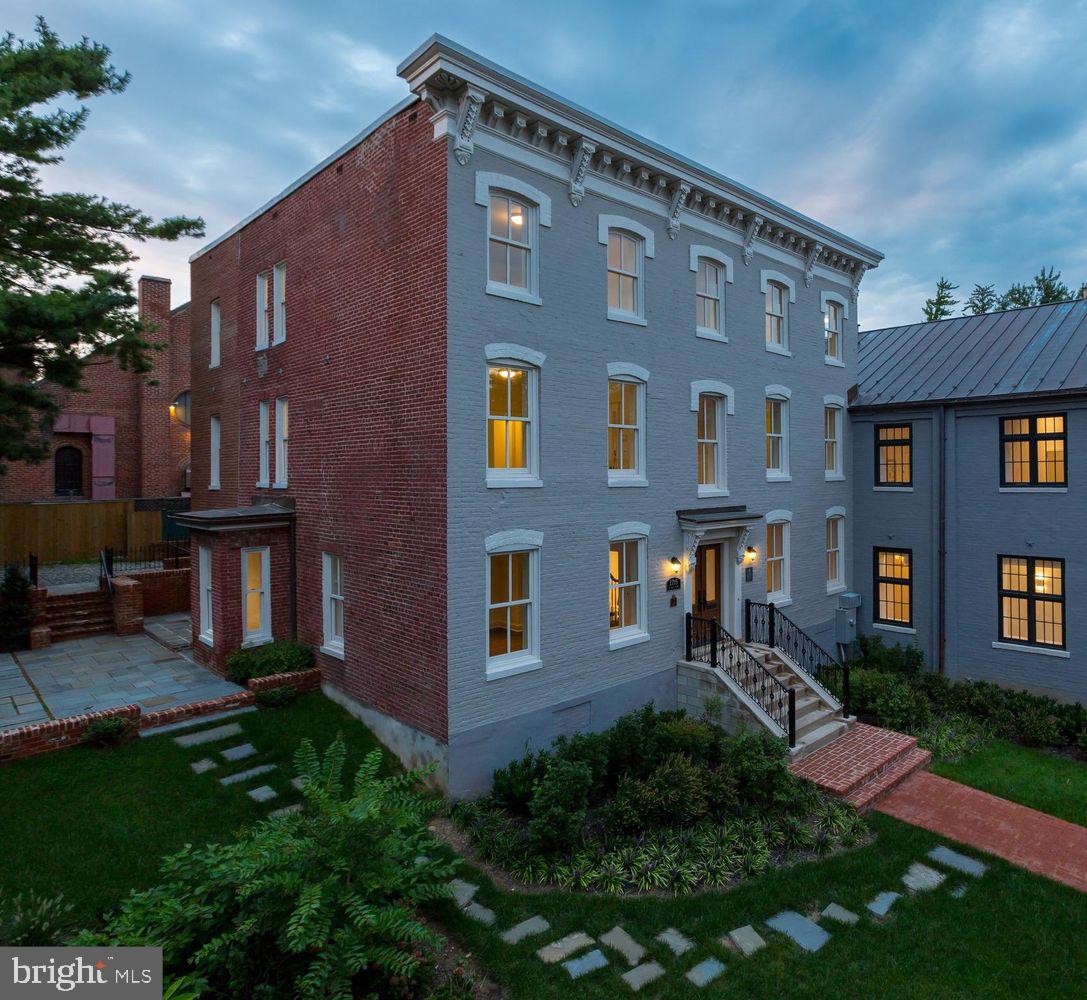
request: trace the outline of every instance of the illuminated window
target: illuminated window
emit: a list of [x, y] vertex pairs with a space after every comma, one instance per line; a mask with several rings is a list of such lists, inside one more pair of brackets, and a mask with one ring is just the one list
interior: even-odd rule
[[323, 650], [342, 657], [344, 650], [344, 567], [342, 555], [325, 552], [323, 556], [323, 631], [324, 635]]
[[843, 456], [841, 436], [843, 423], [841, 406], [824, 406], [824, 445], [825, 477], [830, 478], [840, 478], [843, 474]]
[[271, 640], [270, 585], [270, 551], [268, 547], [242, 549], [241, 555], [242, 564], [243, 644], [257, 644]]
[[876, 594], [872, 619], [878, 623], [912, 627], [912, 549], [886, 549], [876, 548], [874, 552], [874, 578]]
[[608, 407], [607, 452], [609, 483], [644, 481], [644, 383], [631, 379], [613, 379], [608, 381]]
[[646, 596], [647, 538], [641, 534], [635, 534], [630, 531], [632, 524], [614, 526], [610, 532], [609, 563], [609, 644], [613, 649], [644, 638], [647, 634], [646, 609]]
[[844, 336], [844, 308], [839, 302], [827, 299], [824, 314], [825, 359], [842, 360], [842, 343]]
[[507, 193], [496, 192], [491, 194], [489, 208], [488, 273], [489, 284], [527, 292], [534, 292], [534, 262], [532, 257], [536, 235], [536, 207]]
[[788, 437], [789, 427], [788, 398], [768, 395], [765, 401], [765, 459], [768, 479], [787, 479], [789, 475], [789, 442]]
[[1001, 420], [1002, 479], [1000, 484], [1005, 487], [1062, 487], [1067, 485], [1066, 448], [1067, 442], [1066, 417], [1063, 413], [1007, 418]]
[[697, 423], [697, 452], [699, 495], [709, 495], [725, 491], [727, 487], [726, 438], [726, 404], [722, 397], [705, 393], [699, 395]]
[[791, 581], [790, 561], [791, 527], [791, 516], [777, 512], [767, 515], [768, 521], [766, 531], [766, 562], [767, 594], [768, 600], [776, 602], [786, 601], [789, 597]]
[[198, 551], [199, 618], [198, 623], [198, 629], [199, 639], [209, 645], [213, 645], [213, 597], [212, 574], [212, 551], [209, 546], [200, 545]]
[[536, 481], [538, 474], [536, 409], [538, 396], [536, 369], [499, 362], [488, 365], [487, 460], [487, 478], [490, 485], [522, 485], [527, 481]]
[[607, 285], [609, 314], [614, 313], [624, 316], [640, 318], [644, 316], [642, 279], [644, 263], [644, 240], [629, 233], [617, 230], [608, 230]]
[[767, 345], [788, 351], [788, 322], [787, 309], [789, 290], [783, 285], [777, 282], [771, 281], [766, 284], [765, 297], [765, 337]]
[[876, 458], [875, 465], [875, 482], [877, 486], [912, 487], [912, 424], [892, 424], [890, 425], [876, 425], [875, 430]]
[[826, 584], [828, 592], [845, 587], [844, 567], [844, 515], [838, 514], [829, 514], [826, 519], [825, 526], [826, 568]]
[[488, 657], [491, 662], [527, 657], [533, 653], [534, 620], [533, 563], [539, 555], [534, 549], [490, 554], [488, 561]]
[[1057, 648], [1064, 648], [1065, 595], [1064, 590], [1064, 559], [1018, 556], [999, 556], [999, 583], [1000, 619], [999, 637], [1001, 641]]
[[696, 324], [698, 332], [720, 335], [722, 322], [723, 304], [724, 275], [720, 265], [706, 258], [699, 258], [697, 262], [696, 283]]
[[210, 304], [210, 332], [209, 355], [209, 368], [219, 367], [221, 360], [221, 312], [219, 299], [213, 299]]

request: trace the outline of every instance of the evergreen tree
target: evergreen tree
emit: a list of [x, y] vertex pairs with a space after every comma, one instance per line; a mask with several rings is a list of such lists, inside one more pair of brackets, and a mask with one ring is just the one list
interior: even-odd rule
[[65, 46], [40, 17], [35, 41], [25, 42], [9, 33], [0, 40], [0, 373], [0, 471], [8, 460], [39, 461], [49, 453], [44, 434], [58, 411], [50, 386], [77, 390], [90, 355], [115, 357], [121, 366], [141, 373], [149, 370], [147, 330], [132, 310], [137, 301], [125, 266], [137, 259], [125, 243], [203, 235], [202, 220], [177, 217], [156, 222], [138, 209], [91, 194], [44, 192], [39, 175], [40, 167], [56, 164], [85, 127], [89, 109], [65, 110], [57, 102], [123, 92], [130, 79], [109, 64], [109, 49], [87, 39]]
[[1035, 289], [1033, 284], [1015, 283], [1001, 296], [999, 303], [999, 309], [1003, 310], [1026, 307], [1035, 305]]
[[942, 276], [938, 281], [935, 295], [926, 300], [923, 309], [924, 318], [927, 323], [943, 319], [952, 316], [953, 307], [958, 304], [958, 300], [954, 298], [952, 294], [958, 287]]
[[964, 314], [969, 313], [975, 315], [981, 315], [993, 311], [997, 304], [998, 298], [995, 292], [995, 286], [991, 284], [985, 285], [975, 284], [964, 306]]
[[1048, 270], [1043, 267], [1033, 280], [1035, 295], [1035, 304], [1039, 305], [1067, 301], [1072, 297], [1071, 291], [1061, 279], [1061, 272], [1055, 272], [1051, 266]]

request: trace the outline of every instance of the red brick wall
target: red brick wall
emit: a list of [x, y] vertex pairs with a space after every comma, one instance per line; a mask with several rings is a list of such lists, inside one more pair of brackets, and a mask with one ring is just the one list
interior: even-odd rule
[[128, 575], [141, 584], [143, 599], [143, 613], [145, 617], [186, 611], [190, 609], [190, 569], [185, 568], [174, 570], [158, 570], [135, 572]]
[[[262, 500], [289, 498], [296, 503], [298, 637], [319, 647], [322, 639], [321, 552], [338, 552], [345, 558], [346, 661], [317, 655], [327, 678], [355, 698], [444, 740], [447, 733], [446, 638], [446, 143], [435, 143], [425, 106], [408, 107], [267, 212], [192, 263], [192, 349], [194, 380], [193, 510], [252, 503], [258, 476], [258, 402], [286, 395], [290, 406], [290, 485], [286, 491], [264, 491]], [[256, 353], [255, 276], [281, 260], [287, 263], [287, 339], [284, 343]], [[212, 412], [222, 417], [221, 491], [208, 491], [207, 425]], [[218, 296], [222, 312], [222, 368], [208, 372], [209, 302]]]

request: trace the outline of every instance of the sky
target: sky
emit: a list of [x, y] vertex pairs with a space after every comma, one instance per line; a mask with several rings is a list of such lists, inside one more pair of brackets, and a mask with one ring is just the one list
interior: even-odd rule
[[[250, 213], [408, 93], [394, 67], [434, 31], [444, 34], [515, 72], [884, 252], [886, 260], [863, 280], [858, 313], [862, 330], [915, 321], [940, 275], [959, 284], [962, 297], [975, 282], [995, 283], [999, 290], [1053, 265], [1075, 289], [1087, 276], [1087, 0], [995, 2], [720, 0], [713, 2], [505, 2], [439, 3], [194, 0], [0, 1], [0, 27], [28, 38], [37, 12], [68, 42], [85, 35], [112, 48], [114, 65], [133, 74], [125, 93], [93, 99], [87, 131], [44, 178], [49, 189], [93, 191], [157, 215], [201, 215], [210, 240]], [[188, 299], [188, 258], [205, 240], [142, 245], [136, 271], [172, 278], [175, 306]]]

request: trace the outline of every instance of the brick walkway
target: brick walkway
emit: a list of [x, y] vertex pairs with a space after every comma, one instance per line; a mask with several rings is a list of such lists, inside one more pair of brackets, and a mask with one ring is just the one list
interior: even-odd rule
[[1015, 803], [926, 772], [921, 772], [912, 776], [888, 794], [874, 808], [891, 816], [987, 852], [1025, 869], [1087, 892], [1087, 829]]

